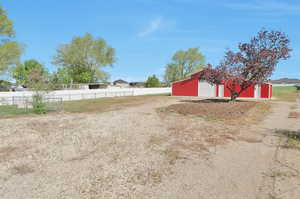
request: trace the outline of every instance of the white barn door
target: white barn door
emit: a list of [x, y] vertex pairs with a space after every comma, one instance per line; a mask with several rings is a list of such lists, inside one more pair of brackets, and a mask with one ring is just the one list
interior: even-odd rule
[[219, 86], [218, 91], [218, 97], [224, 97], [224, 85], [217, 85]]
[[216, 86], [207, 82], [208, 81], [204, 81], [200, 80], [199, 82], [198, 89], [198, 96], [201, 97], [216, 97]]
[[261, 86], [259, 85], [255, 85], [254, 96], [256, 98], [261, 98]]

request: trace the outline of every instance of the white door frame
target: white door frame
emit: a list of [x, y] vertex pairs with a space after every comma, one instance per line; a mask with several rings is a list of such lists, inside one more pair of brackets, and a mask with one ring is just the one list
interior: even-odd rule
[[219, 85], [218, 86], [218, 97], [222, 97], [223, 99], [224, 95], [224, 90], [225, 86], [221, 84]]

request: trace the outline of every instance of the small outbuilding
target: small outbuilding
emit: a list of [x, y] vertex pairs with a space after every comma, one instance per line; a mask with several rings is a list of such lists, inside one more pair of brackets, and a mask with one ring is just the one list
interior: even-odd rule
[[[172, 96], [196, 96], [210, 98], [216, 98], [218, 97], [223, 98], [230, 97], [231, 94], [229, 90], [226, 85], [230, 85], [228, 81], [225, 81], [220, 84], [216, 85], [217, 84], [212, 84], [206, 81], [200, 80], [200, 71], [191, 75], [188, 79], [180, 81], [174, 82], [172, 84]], [[262, 84], [254, 84], [248, 88], [240, 94], [239, 98], [272, 98], [272, 85], [268, 83], [264, 83]], [[237, 86], [236, 91], [239, 92], [239, 86]]]

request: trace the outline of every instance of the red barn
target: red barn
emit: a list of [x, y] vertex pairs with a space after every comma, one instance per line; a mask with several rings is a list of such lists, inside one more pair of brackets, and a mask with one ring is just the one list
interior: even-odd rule
[[[199, 72], [198, 72], [191, 75], [190, 78], [185, 80], [179, 81], [172, 83], [172, 96], [188, 96], [211, 97], [230, 97], [230, 93], [228, 87], [227, 89], [225, 85], [225, 81], [222, 83], [217, 85], [208, 83], [207, 81], [199, 80]], [[267, 83], [265, 83], [258, 85], [258, 84], [251, 86], [243, 92], [241, 93], [239, 97], [242, 98], [271, 98], [272, 96], [272, 85]], [[239, 87], [237, 85], [237, 92], [239, 91]]]

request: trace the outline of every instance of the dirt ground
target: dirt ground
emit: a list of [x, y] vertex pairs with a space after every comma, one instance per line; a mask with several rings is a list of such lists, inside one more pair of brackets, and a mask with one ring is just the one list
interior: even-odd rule
[[43, 116], [36, 116], [0, 119], [0, 198], [6, 199], [53, 198], [75, 199], [110, 198], [133, 198], [194, 199], [300, 199], [300, 150], [293, 148], [285, 147], [285, 138], [276, 133], [279, 129], [287, 131], [296, 131], [300, 129], [300, 118], [288, 118], [289, 112], [300, 112], [300, 104], [284, 102], [271, 102], [271, 113], [260, 123], [229, 124], [216, 120], [209, 120], [199, 117], [161, 111], [161, 108], [179, 103], [183, 103], [181, 98], [166, 97], [158, 97], [149, 103], [102, 113], [56, 113]]

